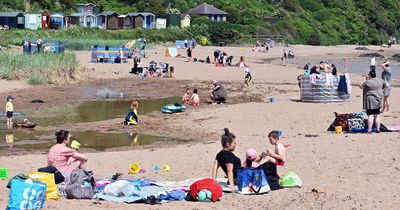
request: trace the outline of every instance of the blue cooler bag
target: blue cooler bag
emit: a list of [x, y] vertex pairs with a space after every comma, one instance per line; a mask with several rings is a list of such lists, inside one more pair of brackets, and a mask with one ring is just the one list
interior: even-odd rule
[[6, 210], [33, 209], [42, 209], [45, 201], [46, 189], [46, 185], [41, 182], [29, 179], [27, 180], [16, 179], [12, 179], [10, 183], [10, 192], [8, 205]]
[[240, 194], [259, 194], [266, 193], [270, 191], [270, 187], [268, 183], [267, 179], [263, 170], [261, 169], [243, 168], [245, 169], [239, 170], [238, 171], [238, 189]]

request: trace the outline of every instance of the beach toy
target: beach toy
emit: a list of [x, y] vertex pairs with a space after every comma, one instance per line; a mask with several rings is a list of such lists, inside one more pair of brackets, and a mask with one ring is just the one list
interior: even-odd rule
[[163, 166], [163, 170], [166, 172], [169, 172], [170, 170], [170, 166], [166, 164], [166, 165]]
[[132, 163], [131, 165], [130, 163], [130, 170], [129, 174], [136, 174], [140, 172], [141, 170], [140, 165], [136, 163]]
[[211, 191], [207, 189], [202, 189], [204, 190], [199, 191], [197, 198], [198, 201], [203, 202], [211, 202], [212, 198], [212, 193]]
[[1, 168], [0, 169], [0, 179], [8, 179], [9, 175], [9, 171], [8, 168], [3, 167]]
[[178, 105], [168, 105], [163, 107], [162, 106], [161, 112], [164, 113], [170, 113], [183, 112], [186, 108], [186, 106], [184, 105], [176, 106]]
[[72, 141], [70, 147], [71, 145], [71, 148], [75, 149], [79, 149], [81, 145], [78, 141], [74, 140]]
[[278, 136], [281, 137], [283, 134], [284, 133], [280, 130], [276, 131], [278, 132]]
[[274, 103], [275, 101], [275, 97], [273, 96], [272, 95], [269, 99], [270, 104], [271, 103]]
[[147, 171], [145, 169], [141, 168], [139, 172], [140, 173], [145, 173]]
[[342, 126], [336, 126], [335, 129], [336, 134], [340, 134], [343, 133]]
[[162, 168], [159, 166], [154, 166], [153, 169], [154, 170], [158, 171], [159, 170]]
[[290, 171], [286, 173], [285, 173], [281, 179], [280, 179], [279, 183], [281, 187], [287, 187], [285, 188], [296, 187], [301, 187], [303, 185], [302, 181], [299, 176], [294, 173], [295, 172]]

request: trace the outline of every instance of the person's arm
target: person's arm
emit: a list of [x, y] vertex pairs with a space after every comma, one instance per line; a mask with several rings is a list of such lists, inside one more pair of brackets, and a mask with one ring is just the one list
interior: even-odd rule
[[87, 156], [79, 153], [78, 152], [74, 152], [76, 153], [72, 156], [73, 158], [82, 160], [87, 161]]
[[268, 156], [269, 156], [276, 159], [281, 160], [283, 161], [284, 159], [284, 151], [283, 151], [280, 149], [278, 149], [279, 153], [278, 154], [270, 150], [267, 150], [267, 152]]
[[214, 87], [213, 90], [214, 91], [218, 90], [220, 87], [219, 85], [218, 85]]
[[213, 180], [216, 180], [217, 176], [218, 168], [219, 168], [219, 164], [217, 160], [215, 160], [214, 163], [212, 171], [212, 176]]
[[227, 171], [228, 178], [229, 184], [230, 187], [233, 192], [235, 190], [234, 179], [233, 169], [234, 165], [231, 163], [226, 163]]

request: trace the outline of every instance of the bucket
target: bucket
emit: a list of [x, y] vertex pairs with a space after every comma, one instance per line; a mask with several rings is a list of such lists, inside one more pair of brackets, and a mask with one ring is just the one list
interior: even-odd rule
[[74, 140], [71, 142], [71, 143], [70, 147], [74, 149], [79, 149], [81, 145], [78, 141]]
[[170, 166], [169, 165], [165, 165], [164, 164], [163, 169], [165, 172], [169, 172], [170, 170]]
[[343, 132], [342, 127], [343, 126], [336, 126], [335, 128], [336, 134], [341, 134]]
[[0, 169], [0, 179], [8, 179], [9, 175], [9, 171], [8, 168], [2, 167]]
[[130, 170], [129, 174], [135, 174], [139, 173], [141, 169], [139, 164], [135, 163], [131, 163], [133, 164], [130, 164]]

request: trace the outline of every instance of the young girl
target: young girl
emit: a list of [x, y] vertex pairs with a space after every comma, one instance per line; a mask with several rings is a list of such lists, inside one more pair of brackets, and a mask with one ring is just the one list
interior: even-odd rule
[[137, 110], [139, 106], [138, 100], [137, 102], [136, 100], [132, 102], [131, 107], [128, 112], [128, 113], [125, 118], [124, 124], [127, 125], [137, 125], [139, 122], [137, 112]]
[[189, 104], [193, 105], [197, 105], [196, 106], [200, 105], [200, 98], [198, 94], [196, 93], [198, 92], [196, 88], [195, 90], [194, 88], [193, 93], [190, 99], [188, 100], [192, 102]]
[[271, 144], [275, 146], [275, 150], [267, 149], [266, 154], [264, 151], [261, 155], [261, 158], [265, 158], [266, 162], [271, 162], [277, 164], [275, 165], [283, 166], [285, 162], [285, 146], [279, 142], [279, 136], [278, 131], [271, 131], [268, 135], [269, 140]]
[[190, 90], [191, 89], [187, 88], [185, 93], [183, 97], [182, 98], [182, 104], [190, 104], [191, 94], [190, 95]]
[[246, 162], [245, 160], [242, 164], [242, 167], [257, 168], [259, 165], [258, 161], [257, 163], [256, 161], [257, 157], [257, 153], [255, 149], [251, 148], [246, 150]]

